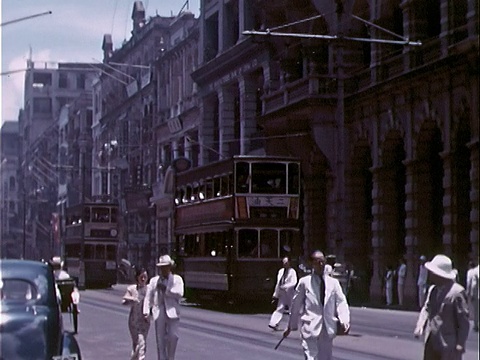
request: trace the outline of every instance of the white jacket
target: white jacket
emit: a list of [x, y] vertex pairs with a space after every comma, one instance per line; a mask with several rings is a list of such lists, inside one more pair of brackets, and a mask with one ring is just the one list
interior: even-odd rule
[[286, 277], [283, 280], [284, 271], [285, 273], [285, 268], [282, 267], [277, 274], [277, 279], [275, 289], [273, 295], [273, 297], [278, 299], [285, 295], [291, 298], [294, 292], [295, 286], [297, 283], [297, 275], [295, 269], [291, 268], [288, 268]]
[[[157, 286], [160, 276], [156, 276], [151, 279], [148, 285], [143, 306], [143, 314], [147, 316], [151, 312], [155, 321], [161, 314], [160, 307], [164, 304], [167, 317], [171, 319], [179, 318], [180, 312], [180, 300], [184, 294], [184, 282], [180, 275], [173, 274], [169, 274], [167, 281], [165, 293], [161, 294]], [[163, 298], [163, 304], [159, 303]]]
[[315, 274], [304, 276], [300, 279], [295, 291], [291, 309], [291, 314], [289, 322], [289, 327], [292, 331], [297, 329], [299, 320], [301, 321], [300, 331], [303, 339], [307, 339], [313, 337], [318, 337], [324, 325], [328, 334], [333, 339], [336, 335], [337, 325], [336, 320], [339, 319], [342, 324], [350, 325], [350, 315], [348, 303], [338, 280], [328, 276], [323, 276], [325, 283], [325, 293], [324, 306], [321, 305], [320, 296], [320, 277]]

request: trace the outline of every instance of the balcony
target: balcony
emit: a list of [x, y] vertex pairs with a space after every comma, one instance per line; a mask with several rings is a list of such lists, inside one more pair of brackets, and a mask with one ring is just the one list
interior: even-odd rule
[[279, 89], [271, 92], [263, 97], [263, 113], [264, 115], [272, 113], [281, 109], [298, 103], [304, 101], [312, 99], [321, 100], [331, 100], [336, 98], [337, 92], [337, 84], [335, 78], [330, 76], [312, 75], [286, 84]]

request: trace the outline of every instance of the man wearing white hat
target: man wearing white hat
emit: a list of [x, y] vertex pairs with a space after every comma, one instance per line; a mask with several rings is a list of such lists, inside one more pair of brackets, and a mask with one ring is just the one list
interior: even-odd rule
[[154, 320], [156, 333], [157, 351], [158, 360], [174, 360], [178, 339], [178, 335], [180, 308], [180, 300], [183, 296], [184, 292], [184, 283], [182, 278], [178, 275], [172, 273], [171, 270], [174, 263], [169, 255], [161, 255], [157, 264], [161, 274], [152, 278], [148, 285], [143, 307], [143, 314], [147, 318], [152, 315]]
[[422, 308], [425, 302], [425, 300], [427, 289], [427, 278], [428, 272], [426, 268], [425, 267], [426, 257], [423, 255], [421, 255], [419, 260], [420, 260], [419, 270], [417, 282], [418, 294], [418, 302], [419, 308]]
[[465, 349], [465, 344], [468, 337], [469, 329], [469, 316], [467, 298], [465, 290], [461, 285], [456, 282], [456, 272], [453, 268], [451, 259], [444, 255], [436, 255], [431, 262], [425, 262], [425, 266], [429, 273], [430, 280], [434, 284], [429, 290], [426, 301], [420, 312], [416, 327], [413, 334], [418, 337], [425, 333], [424, 359], [433, 359], [452, 360], [461, 359]]
[[297, 283], [297, 275], [295, 269], [291, 268], [289, 257], [284, 257], [282, 260], [282, 267], [277, 274], [277, 280], [273, 295], [272, 304], [277, 300], [277, 305], [276, 309], [271, 316], [270, 321], [268, 326], [272, 329], [276, 330], [285, 310], [290, 309], [295, 287]]

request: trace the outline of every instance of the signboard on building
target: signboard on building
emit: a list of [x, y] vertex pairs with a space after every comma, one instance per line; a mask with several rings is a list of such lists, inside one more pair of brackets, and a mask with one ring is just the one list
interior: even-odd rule
[[143, 75], [142, 73], [141, 80], [141, 87], [142, 89], [148, 85], [150, 83], [151, 79], [151, 73], [149, 68]]
[[138, 90], [138, 85], [136, 80], [133, 81], [127, 85], [126, 84], [126, 88], [127, 96], [129, 97], [133, 96]]

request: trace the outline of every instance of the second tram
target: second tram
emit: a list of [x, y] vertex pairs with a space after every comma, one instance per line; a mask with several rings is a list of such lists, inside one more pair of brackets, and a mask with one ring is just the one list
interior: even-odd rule
[[83, 203], [66, 209], [66, 224], [64, 240], [65, 261], [69, 274], [77, 280], [79, 288], [96, 287], [109, 287], [117, 282], [117, 255], [119, 242], [118, 229], [118, 205], [110, 203]]
[[300, 163], [297, 159], [259, 156], [236, 156], [231, 158], [176, 174], [175, 215], [175, 224], [176, 246], [179, 271], [183, 277], [188, 290], [195, 295], [213, 297], [218, 295], [227, 300], [239, 300], [249, 298], [270, 299], [275, 284], [277, 271], [281, 264], [281, 257], [288, 256], [294, 260], [301, 254], [300, 199]]

